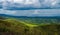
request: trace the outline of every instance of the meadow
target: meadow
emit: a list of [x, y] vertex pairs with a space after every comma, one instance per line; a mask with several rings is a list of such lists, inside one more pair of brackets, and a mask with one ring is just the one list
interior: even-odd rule
[[0, 17], [0, 35], [60, 35], [60, 19], [58, 18], [39, 18], [35, 17], [31, 18], [33, 17], [27, 18], [14, 18], [6, 17], [8, 18], [2, 17]]

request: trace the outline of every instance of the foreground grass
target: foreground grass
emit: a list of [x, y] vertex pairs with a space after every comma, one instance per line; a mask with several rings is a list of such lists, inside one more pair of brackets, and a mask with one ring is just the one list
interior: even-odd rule
[[60, 24], [42, 24], [44, 23], [40, 24], [32, 24], [30, 21], [29, 24], [27, 20], [27, 22], [24, 21], [11, 18], [6, 19], [0, 20], [0, 35], [60, 35]]

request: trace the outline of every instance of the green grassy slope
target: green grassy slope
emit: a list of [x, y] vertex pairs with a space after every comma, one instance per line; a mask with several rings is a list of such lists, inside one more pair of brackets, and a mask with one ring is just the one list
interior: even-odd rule
[[[34, 22], [30, 19], [25, 21], [25, 20], [21, 19], [19, 20], [18, 19], [14, 19], [14, 18], [6, 18], [6, 19], [2, 19], [0, 20], [0, 35], [60, 35], [60, 24], [59, 24], [60, 22], [57, 22], [57, 20], [54, 19], [52, 22], [47, 22], [41, 19], [41, 20], [38, 20], [41, 21], [41, 22], [38, 22], [41, 23], [41, 24], [34, 24]], [[48, 24], [48, 23], [53, 23], [53, 24]], [[41, 22], [43, 22], [42, 24]], [[35, 20], [35, 19], [34, 20]], [[46, 19], [45, 20], [46, 20]], [[50, 19], [49, 19], [50, 20]], [[51, 20], [52, 20], [52, 19]], [[41, 21], [42, 20], [42, 21]], [[44, 22], [43, 21], [44, 21]], [[45, 24], [46, 23], [46, 24]], [[55, 23], [55, 24], [54, 24]], [[58, 23], [58, 24], [57, 23]]]

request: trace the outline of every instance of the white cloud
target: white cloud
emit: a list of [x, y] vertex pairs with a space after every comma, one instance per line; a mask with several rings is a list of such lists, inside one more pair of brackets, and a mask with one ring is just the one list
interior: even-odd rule
[[15, 3], [23, 3], [25, 1], [23, 0], [14, 0]]
[[[28, 7], [28, 6], [31, 7], [37, 7], [35, 8], [45, 7], [46, 6], [47, 8], [47, 6], [51, 7], [56, 6], [60, 6], [56, 4], [60, 3], [59, 2], [59, 0], [14, 0], [19, 3], [22, 2], [20, 3], [24, 5], [21, 6], [25, 7], [23, 6]], [[40, 3], [40, 1], [41, 1], [41, 2]], [[43, 5], [44, 5], [45, 6], [43, 6]]]
[[[41, 7], [41, 3], [40, 5], [39, 0], [9, 0], [10, 3], [11, 1], [10, 5], [15, 7], [34, 7], [38, 8]], [[9, 4], [5, 3], [4, 4], [8, 6], [9, 6]], [[19, 5], [15, 5], [15, 3], [17, 4]], [[13, 4], [14, 5], [12, 5], [12, 4]]]
[[41, 11], [39, 10], [35, 10], [33, 14], [41, 14], [39, 12]]
[[[32, 7], [32, 8], [43, 8], [44, 7], [45, 8], [45, 7], [57, 8], [57, 7], [60, 7], [60, 4], [59, 5], [60, 1], [59, 0], [7, 0], [13, 3], [12, 3], [9, 4], [9, 3], [6, 3], [6, 4], [4, 3], [5, 5], [9, 7], [23, 8], [25, 7], [28, 8], [28, 7]], [[13, 2], [14, 1], [14, 2]], [[15, 4], [16, 3], [16, 4]]]
[[51, 4], [52, 6], [56, 5], [56, 1]]
[[38, 0], [14, 0], [15, 3], [27, 4], [34, 4], [40, 1]]
[[38, 0], [27, 0], [23, 3], [26, 4], [34, 4], [38, 2]]

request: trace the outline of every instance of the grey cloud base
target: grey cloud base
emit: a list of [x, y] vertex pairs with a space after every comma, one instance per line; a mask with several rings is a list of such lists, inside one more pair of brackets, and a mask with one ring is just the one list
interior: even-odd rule
[[[27, 0], [29, 1], [25, 0], [21, 1], [18, 0], [14, 2], [13, 0], [10, 1], [7, 0], [3, 1], [0, 2], [2, 3], [3, 2], [3, 4], [0, 5], [3, 5], [3, 9], [11, 9], [11, 10], [15, 9], [16, 10], [21, 9], [25, 10], [23, 9], [60, 9], [60, 0]], [[18, 1], [19, 1], [19, 2], [18, 3]]]

